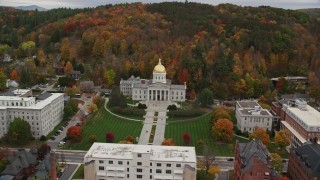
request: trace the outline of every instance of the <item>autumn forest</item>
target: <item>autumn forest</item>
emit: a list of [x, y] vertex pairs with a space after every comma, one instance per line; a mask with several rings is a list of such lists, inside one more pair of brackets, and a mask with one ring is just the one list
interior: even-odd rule
[[[111, 86], [107, 76], [112, 71], [115, 75], [115, 85], [119, 82], [120, 78], [127, 78], [133, 75], [147, 78], [151, 77], [153, 68], [160, 57], [165, 66], [168, 78], [179, 84], [187, 83], [189, 97], [193, 97], [204, 88], [210, 88], [215, 98], [226, 99], [231, 97], [240, 98], [248, 98], [271, 94], [275, 89], [270, 80], [271, 77], [294, 76], [305, 76], [309, 78], [308, 93], [320, 99], [320, 17], [307, 11], [293, 10], [287, 10], [263, 6], [259, 7], [244, 7], [228, 4], [223, 4], [216, 6], [194, 3], [166, 2], [168, 3], [144, 4], [140, 3], [102, 6], [89, 9], [67, 9], [63, 8], [46, 11], [24, 11], [1, 7], [0, 12], [0, 57], [7, 53], [15, 60], [24, 61], [24, 65], [17, 63], [13, 66], [0, 64], [8, 76], [15, 68], [21, 80], [35, 84], [40, 77], [53, 75], [55, 67], [64, 66], [70, 62], [75, 70], [80, 70], [83, 74], [83, 78], [93, 80], [96, 85]], [[275, 87], [278, 92], [289, 93], [296, 91], [306, 91], [302, 88], [288, 85], [284, 87], [284, 83]], [[32, 74], [35, 78], [25, 79], [28, 74]], [[36, 56], [36, 61], [29, 57]]]

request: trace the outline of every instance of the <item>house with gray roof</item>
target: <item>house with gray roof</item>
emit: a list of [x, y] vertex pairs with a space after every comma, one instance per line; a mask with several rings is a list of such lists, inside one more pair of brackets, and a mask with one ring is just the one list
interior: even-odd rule
[[236, 148], [235, 146], [236, 152], [234, 166], [234, 179], [241, 180], [258, 180], [256, 179], [273, 180], [278, 179], [278, 174], [272, 169], [270, 154], [268, 150], [264, 144], [259, 140], [253, 140], [248, 143], [242, 143], [236, 142]]
[[0, 175], [5, 176], [5, 175], [15, 177], [12, 179], [23, 179], [27, 177], [35, 171], [35, 166], [37, 162], [37, 152], [33, 149], [32, 149], [29, 151], [27, 151], [23, 149], [19, 149], [16, 153], [13, 153], [8, 156], [8, 159], [9, 163], [6, 167], [0, 174]]

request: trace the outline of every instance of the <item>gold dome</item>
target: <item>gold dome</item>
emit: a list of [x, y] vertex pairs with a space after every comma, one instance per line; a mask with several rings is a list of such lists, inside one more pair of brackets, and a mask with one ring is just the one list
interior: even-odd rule
[[155, 66], [153, 72], [158, 73], [165, 73], [166, 72], [165, 68], [161, 63], [161, 59], [159, 59], [159, 61], [158, 65]]

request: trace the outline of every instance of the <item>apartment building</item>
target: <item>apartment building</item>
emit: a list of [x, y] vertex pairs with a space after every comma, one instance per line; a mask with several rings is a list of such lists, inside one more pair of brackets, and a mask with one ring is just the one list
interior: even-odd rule
[[149, 179], [158, 180], [172, 179], [179, 180], [196, 180], [196, 156], [194, 147], [170, 146], [139, 145], [131, 144], [94, 143], [84, 157], [84, 171], [86, 180], [124, 179], [137, 180], [151, 180]]
[[236, 101], [236, 110], [237, 128], [242, 132], [246, 131], [250, 133], [253, 133], [256, 129], [261, 128], [262, 128], [266, 131], [271, 131], [272, 129], [273, 121], [276, 121], [276, 119], [267, 109], [263, 109], [257, 102], [258, 101], [245, 100], [243, 101]]
[[63, 117], [64, 101], [64, 97], [63, 93], [46, 93], [36, 97], [30, 96], [32, 91], [28, 90], [19, 89], [10, 92], [0, 97], [0, 137], [3, 137], [7, 132], [10, 124], [14, 119], [18, 117], [23, 119], [29, 123], [31, 127], [32, 134], [35, 138], [39, 138], [43, 135], [46, 135], [51, 132], [56, 125], [61, 121]]

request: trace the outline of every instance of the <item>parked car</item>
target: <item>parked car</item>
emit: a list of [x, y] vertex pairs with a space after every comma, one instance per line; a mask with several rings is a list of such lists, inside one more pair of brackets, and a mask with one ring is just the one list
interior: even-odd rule
[[49, 139], [53, 140], [57, 139], [53, 136]]
[[59, 130], [63, 131], [64, 128], [62, 126]]
[[232, 158], [228, 158], [227, 161], [233, 161], [235, 159]]

